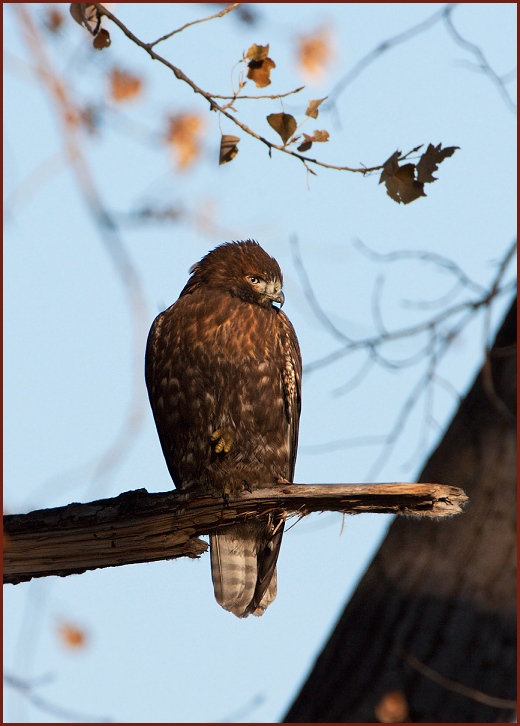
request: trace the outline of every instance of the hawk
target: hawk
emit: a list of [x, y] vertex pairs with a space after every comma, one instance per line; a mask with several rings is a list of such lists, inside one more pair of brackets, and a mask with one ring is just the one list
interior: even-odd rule
[[[293, 326], [280, 308], [284, 301], [282, 273], [278, 264], [255, 240], [221, 244], [192, 266], [189, 279], [176, 302], [156, 318], [149, 333], [146, 351], [145, 374], [149, 397], [166, 464], [176, 487], [182, 491], [222, 496], [225, 500], [240, 491], [293, 482], [298, 437], [302, 365], [298, 342]], [[277, 588], [276, 567], [284, 526], [283, 517], [271, 514], [224, 527], [210, 537], [211, 570], [216, 600], [225, 609], [240, 617], [262, 614], [275, 597]]]

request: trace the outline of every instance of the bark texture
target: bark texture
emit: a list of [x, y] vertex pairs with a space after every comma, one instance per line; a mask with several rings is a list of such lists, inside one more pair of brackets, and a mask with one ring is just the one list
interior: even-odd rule
[[283, 721], [288, 722], [420, 722], [507, 722], [513, 720], [516, 691], [516, 425], [516, 299], [501, 327], [490, 356], [458, 410], [443, 439], [427, 463], [419, 479], [458, 483], [470, 497], [463, 517], [417, 523], [402, 517], [397, 518], [344, 610], [300, 692]]
[[4, 515], [4, 539], [3, 582], [14, 584], [42, 576], [78, 574], [96, 568], [169, 559], [184, 556], [197, 557], [207, 549], [206, 543], [198, 538], [201, 534], [215, 534], [220, 527], [275, 512], [283, 517], [300, 516], [316, 511], [367, 512], [390, 512], [430, 517], [444, 517], [459, 513], [467, 498], [459, 488], [434, 484], [391, 483], [387, 484], [317, 485], [285, 485], [245, 492], [223, 505], [223, 498], [205, 497], [189, 498], [184, 492], [149, 493], [144, 489], [127, 492], [113, 498], [35, 511], [26, 514]]

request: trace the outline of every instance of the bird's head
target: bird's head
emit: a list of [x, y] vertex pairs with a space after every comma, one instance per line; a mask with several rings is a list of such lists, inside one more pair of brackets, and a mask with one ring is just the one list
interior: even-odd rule
[[204, 286], [222, 291], [248, 302], [268, 308], [277, 303], [282, 306], [284, 301], [282, 272], [276, 260], [267, 254], [257, 242], [250, 240], [245, 241], [226, 243], [218, 246], [190, 268], [192, 276], [181, 294], [190, 293], [194, 288]]

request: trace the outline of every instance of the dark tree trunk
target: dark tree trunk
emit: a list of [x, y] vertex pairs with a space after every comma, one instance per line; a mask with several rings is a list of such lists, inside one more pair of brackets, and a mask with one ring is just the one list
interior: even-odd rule
[[401, 721], [407, 718], [414, 722], [508, 722], [513, 718], [516, 681], [516, 328], [516, 299], [499, 331], [487, 365], [483, 367], [418, 481], [434, 481], [461, 486], [469, 497], [464, 514], [438, 522], [396, 519], [337, 623], [293, 705], [285, 717], [284, 722], [354, 722]]

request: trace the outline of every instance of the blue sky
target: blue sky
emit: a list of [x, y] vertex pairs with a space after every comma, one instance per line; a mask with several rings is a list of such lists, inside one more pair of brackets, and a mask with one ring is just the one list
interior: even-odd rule
[[[59, 125], [49, 98], [32, 75], [30, 57], [13, 10], [4, 3], [4, 511], [12, 513], [111, 496], [142, 487], [158, 492], [172, 489], [147, 401], [141, 366], [148, 329], [155, 315], [175, 300], [186, 281], [190, 265], [222, 241], [254, 237], [280, 262], [285, 278], [285, 310], [296, 328], [306, 366], [340, 347], [314, 315], [303, 292], [289, 241], [295, 236], [316, 297], [330, 320], [346, 335], [360, 339], [374, 334], [373, 299], [377, 276], [385, 275], [380, 300], [387, 329], [407, 327], [442, 309], [412, 309], [402, 301], [436, 301], [453, 287], [452, 275], [418, 259], [385, 264], [366, 258], [353, 243], [357, 239], [380, 254], [406, 249], [448, 256], [479, 285], [488, 286], [514, 237], [516, 221], [516, 118], [489, 77], [475, 69], [475, 56], [453, 41], [442, 23], [379, 56], [338, 98], [335, 113], [322, 112], [312, 128], [328, 129], [331, 141], [312, 148], [323, 162], [353, 166], [382, 164], [397, 148], [405, 152], [424, 142], [461, 148], [442, 163], [425, 197], [405, 206], [391, 201], [377, 178], [321, 169], [309, 178], [300, 162], [266, 148], [207, 110], [207, 104], [109, 24], [112, 47], [91, 53], [87, 33], [66, 16], [67, 30], [46, 46], [52, 66], [70, 84], [76, 99], [107, 99], [105, 71], [116, 64], [145, 78], [143, 100], [109, 108], [100, 134], [82, 137], [82, 148], [106, 208], [121, 220], [120, 237], [140, 279], [144, 298], [140, 321], [134, 333], [125, 294], [63, 154]], [[4, 589], [4, 660], [6, 673], [29, 680], [48, 679], [34, 691], [55, 705], [89, 716], [125, 722], [200, 721], [277, 721], [283, 716], [390, 523], [389, 516], [323, 514], [310, 516], [285, 533], [279, 564], [277, 599], [261, 619], [238, 620], [215, 604], [208, 557], [113, 568], [61, 579], [49, 578]], [[433, 386], [433, 399], [420, 398], [383, 466], [372, 470], [382, 445], [342, 446], [329, 443], [387, 434], [427, 363], [397, 371], [376, 366], [348, 396], [332, 393], [363, 369], [362, 352], [305, 375], [296, 482], [413, 481], [451, 416], [482, 362], [484, 343], [498, 326], [511, 298], [505, 295], [493, 308], [488, 330], [481, 314], [456, 338], [437, 370], [445, 384]], [[260, 18], [255, 27], [240, 25], [231, 15], [186, 29], [157, 48], [205, 90], [228, 94], [231, 68], [252, 43], [267, 45], [276, 64], [271, 85], [260, 93], [280, 94], [307, 83], [306, 90], [283, 101], [285, 111], [301, 118], [308, 100], [325, 97], [346, 72], [377, 45], [432, 15], [441, 4], [265, 4], [256, 5]], [[452, 18], [460, 34], [479, 47], [499, 77], [513, 70], [516, 56], [516, 4], [466, 3], [456, 8]], [[211, 12], [207, 4], [114, 4], [113, 12], [146, 42]], [[160, 135], [168, 114], [181, 111], [203, 114], [206, 125], [201, 162], [191, 170], [179, 174]], [[323, 25], [333, 28], [336, 59], [318, 84], [303, 78], [295, 58], [295, 37]], [[95, 477], [100, 459], [114, 441], [134, 405], [143, 422], [118, 466]], [[188, 210], [177, 224], [145, 226], [124, 224], [124, 213], [152, 202]], [[264, 118], [283, 109], [279, 100], [236, 103], [239, 117], [263, 136], [278, 142]], [[4, 721], [56, 721], [8, 687]], [[88, 634], [86, 647], [75, 651], [64, 648], [56, 631], [61, 621], [74, 623]], [[216, 166], [220, 132], [242, 136], [237, 157], [224, 167]], [[390, 360], [411, 356], [426, 343], [425, 337], [391, 343], [383, 350]], [[28, 6], [39, 23], [45, 5]], [[424, 428], [428, 411], [437, 424]], [[455, 302], [476, 294], [463, 290]]]

